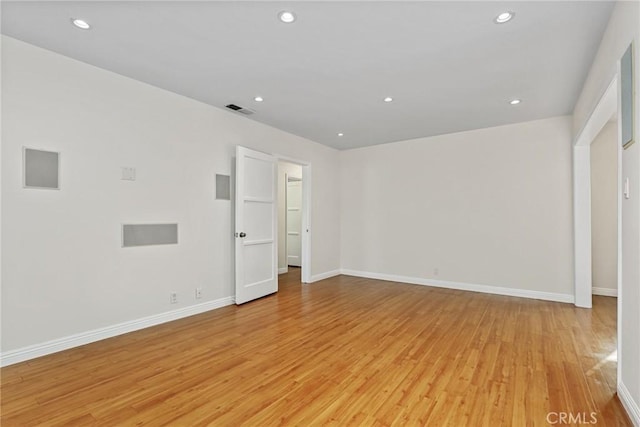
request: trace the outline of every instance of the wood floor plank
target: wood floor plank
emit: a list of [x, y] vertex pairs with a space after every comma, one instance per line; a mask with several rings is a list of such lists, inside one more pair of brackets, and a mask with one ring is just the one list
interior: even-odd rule
[[631, 426], [616, 395], [616, 303], [614, 298], [595, 297], [593, 310], [578, 309], [572, 305], [340, 276], [311, 285], [300, 285], [298, 268], [280, 276], [279, 293], [238, 307], [227, 307], [0, 369], [1, 383], [0, 422], [3, 426], [72, 425], [127, 426], [131, 425], [222, 426], [322, 425], [387, 426], [420, 425], [453, 426], [545, 426], [550, 411], [589, 415], [594, 412], [600, 426]]

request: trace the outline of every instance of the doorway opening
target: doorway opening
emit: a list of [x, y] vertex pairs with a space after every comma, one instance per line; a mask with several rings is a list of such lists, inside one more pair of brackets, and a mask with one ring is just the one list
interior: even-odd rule
[[[279, 254], [285, 257], [281, 261], [282, 268], [286, 268], [286, 239], [278, 236], [287, 229], [284, 225], [279, 226], [279, 216], [286, 220], [286, 215], [279, 215], [279, 204], [286, 199], [283, 195], [287, 186], [288, 176], [284, 163], [281, 168], [278, 162], [290, 163], [300, 177], [301, 187], [299, 214], [300, 218], [300, 252], [299, 256], [300, 272], [297, 280], [303, 283], [311, 283], [311, 230], [310, 226], [311, 210], [311, 164], [254, 150], [237, 145], [235, 164], [235, 229], [234, 233], [235, 265], [235, 303], [238, 305], [278, 292]], [[283, 179], [277, 179], [282, 171]]]
[[[612, 81], [593, 111], [584, 128], [576, 140], [573, 148], [574, 176], [574, 229], [575, 291], [575, 305], [579, 307], [592, 308], [593, 279], [592, 210], [592, 164], [591, 160], [592, 144], [598, 137], [613, 117], [617, 117], [618, 105], [618, 80], [616, 76]], [[617, 272], [619, 276], [620, 238], [620, 199], [619, 195], [621, 186], [620, 169], [621, 151], [617, 143], [616, 167], [616, 195], [617, 200], [616, 213], [617, 229], [616, 238], [617, 242], [616, 253]], [[619, 279], [615, 286], [617, 291], [619, 285]], [[616, 143], [619, 138], [619, 132], [616, 136]]]
[[591, 193], [591, 224], [592, 246], [592, 295], [617, 297], [618, 277], [617, 265], [618, 251], [618, 235], [617, 231], [618, 221], [618, 134], [617, 111], [598, 133], [590, 145]]
[[293, 273], [300, 277], [299, 281], [303, 283], [310, 283], [310, 234], [309, 230], [310, 192], [310, 165], [295, 160], [279, 158], [278, 165], [278, 182], [277, 186], [278, 202], [278, 274]]
[[622, 158], [619, 105], [620, 83], [616, 75], [599, 101], [576, 140], [573, 149], [574, 191], [574, 248], [575, 270], [575, 305], [579, 307], [592, 308], [593, 300], [592, 295], [600, 295], [619, 298], [616, 303], [616, 350], [605, 360], [616, 363], [617, 383], [620, 383], [621, 364], [618, 359], [621, 347], [620, 325], [621, 313], [621, 256], [622, 252], [621, 225], [622, 216], [621, 201], [622, 177], [621, 172]]

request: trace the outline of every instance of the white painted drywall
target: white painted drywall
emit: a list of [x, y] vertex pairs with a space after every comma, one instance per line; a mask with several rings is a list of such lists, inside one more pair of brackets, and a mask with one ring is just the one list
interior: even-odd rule
[[573, 281], [571, 163], [571, 117], [557, 117], [550, 119], [407, 141], [341, 152], [341, 245], [343, 269], [373, 273], [483, 285], [567, 295], [573, 295]]
[[[2, 56], [2, 352], [9, 351], [78, 333], [234, 295], [233, 276], [232, 206], [229, 201], [215, 200], [215, 174], [233, 174], [234, 147], [238, 145], [312, 162], [313, 182], [312, 253], [311, 272], [315, 275], [339, 269], [339, 236], [338, 151], [214, 107], [133, 80], [3, 36]], [[61, 152], [61, 190], [23, 190], [21, 179], [22, 147], [27, 145]], [[120, 228], [124, 222], [179, 222], [179, 244], [121, 249]], [[120, 181], [121, 166], [136, 167], [136, 181]], [[179, 304], [169, 304], [169, 292], [178, 292]], [[203, 287], [203, 298], [196, 301], [194, 288]]]
[[610, 121], [601, 131], [591, 144], [591, 213], [592, 245], [592, 287], [617, 291], [617, 255], [618, 249], [617, 236], [618, 172], [617, 168], [618, 156], [618, 132], [617, 121]]
[[[278, 269], [283, 272], [287, 267], [286, 238], [287, 240], [286, 229], [286, 176], [291, 176], [302, 179], [302, 167], [299, 165], [283, 161], [278, 162]], [[336, 240], [338, 237], [336, 234]]]
[[[2, 309], [2, 288], [3, 290], [2, 282], [3, 275], [2, 268], [2, 228], [2, 210], [2, 203], [3, 199], [1, 190], [3, 187], [2, 180], [3, 182], [3, 172], [2, 168], [3, 158], [2, 149], [3, 143], [2, 120], [2, 100], [0, 99], [0, 310]], [[4, 57], [2, 41], [0, 37], [0, 97], [1, 98], [2, 91], [1, 82], [3, 81], [2, 70], [2, 62]], [[3, 328], [2, 315], [0, 311], [0, 333], [1, 335]], [[2, 351], [2, 340], [0, 336], [0, 355]]]
[[[620, 285], [618, 306], [619, 310], [619, 346], [618, 363], [621, 369], [618, 386], [619, 394], [623, 402], [634, 415], [636, 424], [640, 424], [640, 309], [640, 230], [640, 142], [636, 141], [630, 148], [622, 152], [621, 175], [623, 180], [628, 177], [631, 183], [631, 198], [621, 200], [621, 269], [619, 273]], [[584, 126], [602, 95], [617, 72], [618, 62], [630, 44], [634, 41], [634, 75], [636, 87], [634, 106], [636, 140], [640, 139], [640, 97], [637, 89], [640, 82], [640, 1], [623, 1], [616, 4], [601, 43], [574, 110], [574, 130], [578, 133]]]

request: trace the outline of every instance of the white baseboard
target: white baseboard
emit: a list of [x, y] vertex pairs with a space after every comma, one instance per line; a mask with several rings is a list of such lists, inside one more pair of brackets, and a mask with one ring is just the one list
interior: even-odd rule
[[102, 328], [96, 329], [30, 346], [1, 353], [0, 358], [0, 366], [6, 366], [43, 356], [116, 336], [201, 313], [234, 304], [234, 297], [223, 298], [162, 313]]
[[313, 283], [319, 281], [336, 276], [341, 274], [341, 270], [332, 270], [334, 271], [330, 271], [314, 275], [311, 276], [311, 281], [308, 283]]
[[629, 391], [623, 382], [619, 381], [617, 386], [618, 396], [621, 402], [632, 422], [636, 427], [640, 427], [640, 408], [639, 403], [634, 401]]
[[592, 287], [592, 294], [595, 295], [613, 297], [617, 297], [617, 289], [608, 288], [596, 287]]
[[571, 294], [565, 294], [544, 292], [484, 285], [455, 282], [411, 277], [388, 274], [358, 271], [346, 269], [342, 269], [341, 274], [360, 277], [413, 284], [443, 288], [484, 293], [544, 300], [567, 303], [574, 303], [574, 296]]
[[278, 270], [278, 274], [283, 274], [288, 272], [288, 267], [283, 267], [285, 268], [279, 268]]

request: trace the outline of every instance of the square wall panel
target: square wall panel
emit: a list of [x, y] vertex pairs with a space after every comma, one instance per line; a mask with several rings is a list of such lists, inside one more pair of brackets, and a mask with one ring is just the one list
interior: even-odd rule
[[59, 153], [55, 152], [41, 150], [28, 148], [24, 148], [23, 156], [24, 180], [24, 188], [54, 189], [59, 189]]

